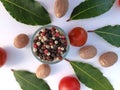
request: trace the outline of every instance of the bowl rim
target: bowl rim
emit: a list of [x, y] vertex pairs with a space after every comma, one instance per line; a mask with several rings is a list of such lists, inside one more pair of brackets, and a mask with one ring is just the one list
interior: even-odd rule
[[[63, 61], [63, 60], [67, 55], [69, 51], [70, 46], [70, 42], [68, 36], [63, 29], [58, 26], [54, 25], [47, 25], [43, 26], [39, 28], [33, 33], [31, 41], [31, 50], [34, 57], [39, 61], [46, 64], [53, 64], [57, 63], [61, 61]], [[33, 44], [34, 38], [39, 31], [45, 28], [51, 28], [49, 27], [54, 27], [58, 29], [56, 30], [58, 30], [64, 34], [66, 38], [67, 42], [66, 52], [64, 53], [62, 57], [64, 58], [62, 60], [58, 60], [50, 61], [40, 59], [40, 57], [36, 56], [33, 50]]]

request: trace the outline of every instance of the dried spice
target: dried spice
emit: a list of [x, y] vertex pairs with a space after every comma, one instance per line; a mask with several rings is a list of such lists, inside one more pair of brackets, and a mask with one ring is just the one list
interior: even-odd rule
[[80, 57], [84, 59], [89, 59], [94, 57], [95, 55], [96, 57], [97, 51], [97, 50], [94, 46], [90, 45], [86, 46], [85, 46], [81, 48], [80, 47], [79, 53]]
[[67, 39], [65, 35], [60, 29], [55, 26], [52, 26], [48, 27], [43, 27], [42, 29], [38, 30], [38, 32], [34, 34], [36, 35], [32, 37], [34, 38], [33, 41], [32, 47], [33, 53], [36, 57], [37, 55], [37, 58], [41, 59], [43, 62], [47, 62], [47, 61], [49, 62], [61, 60], [63, 59], [63, 57], [67, 51], [68, 49], [68, 44]]
[[109, 52], [104, 53], [99, 57], [99, 61], [102, 66], [105, 67], [109, 67], [113, 65], [117, 62], [118, 58], [118, 55], [114, 52], [109, 51]]
[[68, 9], [69, 5], [69, 1], [67, 0], [55, 0], [54, 7], [54, 12], [56, 16], [56, 17], [60, 18], [65, 15]]
[[20, 34], [16, 36], [14, 40], [14, 46], [17, 48], [23, 48], [29, 43], [29, 39], [28, 35], [24, 34]]
[[51, 69], [49, 65], [47, 64], [43, 64], [39, 65], [36, 71], [36, 74], [37, 78], [41, 79], [44, 78], [48, 77], [51, 71]]

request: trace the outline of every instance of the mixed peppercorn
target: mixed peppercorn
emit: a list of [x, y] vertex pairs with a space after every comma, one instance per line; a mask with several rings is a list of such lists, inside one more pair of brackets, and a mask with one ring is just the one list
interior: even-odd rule
[[37, 33], [36, 34], [33, 41], [33, 51], [36, 56], [42, 60], [48, 61], [52, 61], [61, 60], [63, 59], [63, 55], [64, 55], [67, 49], [67, 44], [68, 46], [67, 41], [67, 39], [64, 33], [57, 28], [58, 27], [52, 26], [54, 27], [43, 28]]

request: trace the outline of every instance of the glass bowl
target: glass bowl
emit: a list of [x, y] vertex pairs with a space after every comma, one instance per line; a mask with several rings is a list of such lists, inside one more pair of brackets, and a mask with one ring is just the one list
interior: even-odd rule
[[63, 60], [66, 56], [69, 50], [69, 39], [67, 35], [60, 27], [53, 25], [48, 25], [44, 26], [40, 28], [33, 34], [31, 42], [31, 48], [32, 52], [35, 57], [36, 58], [40, 61], [44, 63], [49, 64], [57, 63]]

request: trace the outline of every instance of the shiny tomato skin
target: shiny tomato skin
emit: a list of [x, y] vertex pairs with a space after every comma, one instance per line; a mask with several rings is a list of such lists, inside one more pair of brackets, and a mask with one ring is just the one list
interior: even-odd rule
[[78, 46], [76, 47], [82, 46], [86, 43], [87, 39], [87, 32], [85, 31], [86, 30], [80, 27], [76, 27], [74, 28], [69, 32], [68, 37], [69, 35], [70, 44], [74, 46]]
[[118, 0], [118, 4], [120, 7], [120, 0]]
[[59, 86], [59, 90], [80, 90], [80, 84], [78, 80], [74, 77], [70, 76], [67, 76], [63, 78], [60, 80]]
[[7, 58], [7, 54], [5, 50], [4, 49], [0, 47], [0, 67], [2, 67], [5, 63]]

